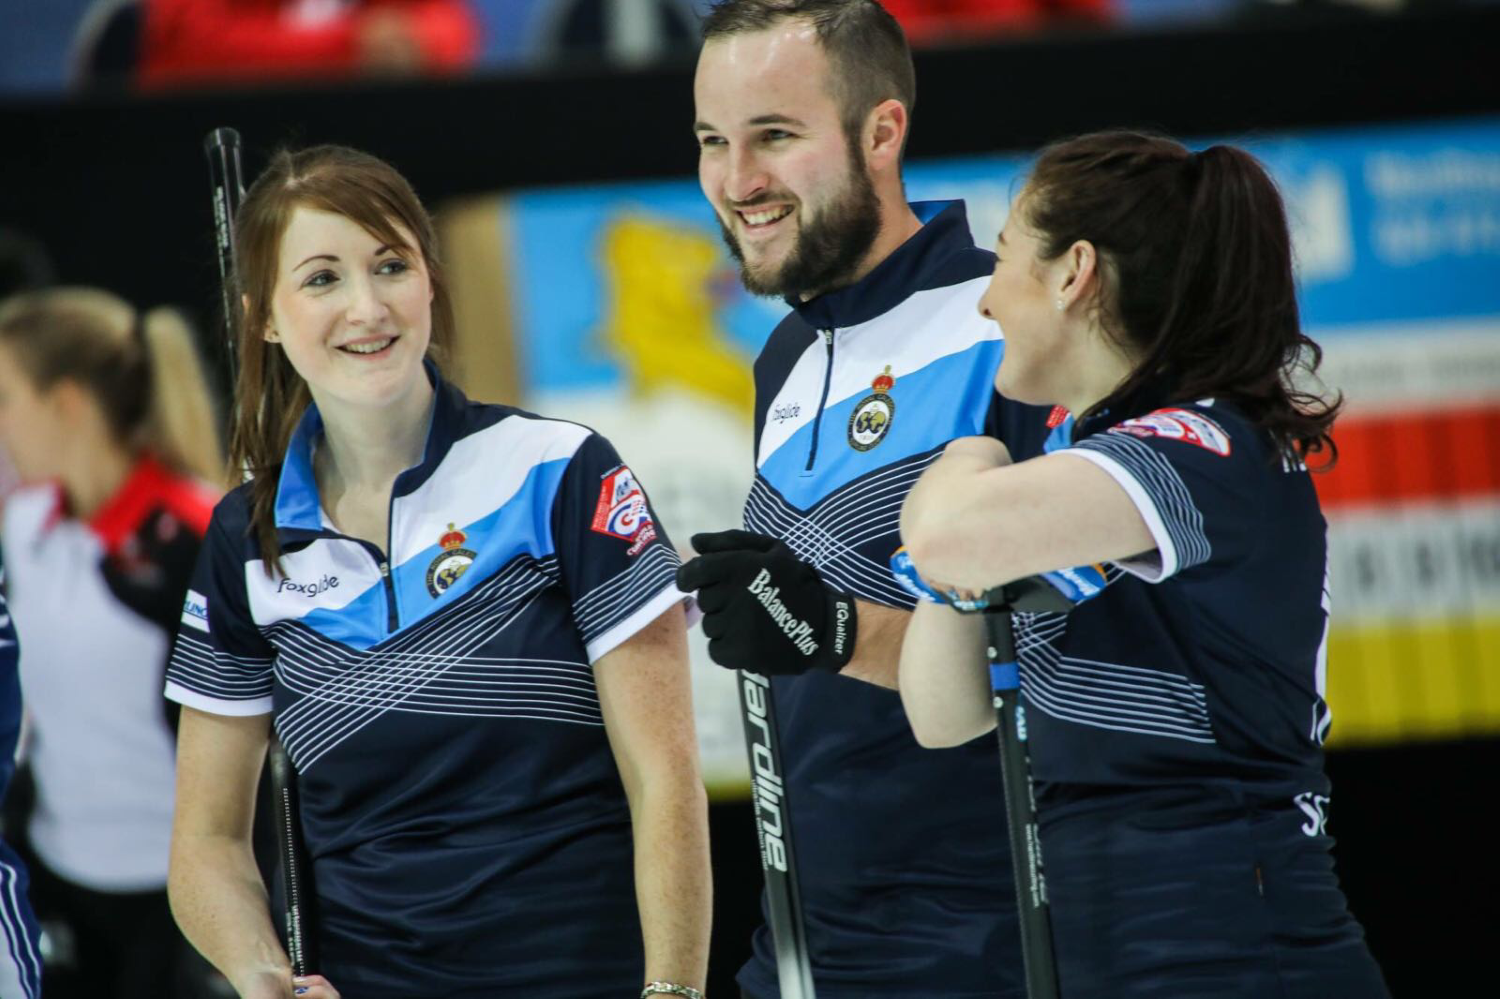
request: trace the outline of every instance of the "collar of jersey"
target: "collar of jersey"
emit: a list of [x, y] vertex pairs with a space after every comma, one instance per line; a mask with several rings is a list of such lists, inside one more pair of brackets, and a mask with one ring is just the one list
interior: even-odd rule
[[915, 292], [930, 287], [934, 273], [955, 252], [974, 248], [963, 201], [912, 202], [910, 207], [923, 224], [917, 232], [882, 261], [868, 274], [853, 284], [827, 292], [807, 301], [791, 295], [785, 301], [814, 329], [846, 328], [867, 322], [889, 311]]
[[172, 491], [198, 487], [185, 484], [155, 457], [146, 452], [137, 458], [126, 480], [115, 493], [89, 520], [89, 527], [102, 543], [106, 551], [113, 553], [131, 536], [137, 532], [149, 514], [164, 506], [183, 519], [201, 536], [207, 528], [206, 514], [212, 509], [213, 503], [205, 499], [195, 508], [169, 502]]
[[1109, 408], [1092, 414], [1086, 421], [1070, 421], [1072, 427], [1071, 440], [1076, 441], [1105, 430], [1123, 421], [1141, 416], [1166, 406], [1174, 405], [1177, 397], [1166, 377], [1158, 375], [1145, 381], [1140, 387], [1124, 400]]
[[[323, 434], [323, 422], [316, 406], [313, 402], [303, 414], [290, 440], [279, 478], [275, 509], [275, 522], [279, 531], [310, 532], [322, 535], [335, 533], [322, 515], [320, 499], [312, 469], [313, 449]], [[424, 365], [436, 393], [422, 461], [398, 475], [393, 488], [393, 498], [408, 494], [422, 485], [440, 464], [458, 435], [462, 413], [467, 401], [460, 391], [441, 377], [431, 360]]]

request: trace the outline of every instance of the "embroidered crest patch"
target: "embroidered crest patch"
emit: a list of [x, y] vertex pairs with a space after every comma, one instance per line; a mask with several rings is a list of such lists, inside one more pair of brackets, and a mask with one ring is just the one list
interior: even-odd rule
[[1111, 428], [1110, 432], [1124, 432], [1140, 437], [1157, 437], [1190, 443], [1221, 456], [1229, 456], [1232, 448], [1228, 433], [1216, 422], [1199, 412], [1177, 408], [1167, 408], [1125, 421]]
[[893, 424], [896, 408], [895, 402], [888, 394], [896, 381], [890, 372], [890, 366], [886, 365], [883, 372], [872, 381], [873, 393], [860, 401], [851, 413], [848, 425], [848, 444], [858, 451], [869, 451], [880, 443], [889, 432]]
[[450, 523], [447, 531], [440, 537], [439, 544], [442, 550], [429, 565], [425, 579], [427, 588], [433, 599], [441, 596], [464, 574], [477, 557], [474, 552], [462, 547], [467, 540], [467, 535]]
[[658, 535], [644, 494], [628, 467], [620, 465], [603, 477], [591, 527], [596, 532], [632, 542], [627, 554], [638, 555]]

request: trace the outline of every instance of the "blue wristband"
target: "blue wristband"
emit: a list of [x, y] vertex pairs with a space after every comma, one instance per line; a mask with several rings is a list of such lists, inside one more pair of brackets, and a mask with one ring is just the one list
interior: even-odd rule
[[1041, 574], [1051, 586], [1075, 605], [1090, 599], [1102, 592], [1107, 584], [1103, 564], [1092, 565], [1061, 569]]
[[933, 603], [947, 603], [945, 599], [925, 583], [918, 572], [908, 552], [903, 546], [897, 549], [890, 558], [889, 563], [894, 577], [901, 587], [918, 599]]
[[966, 613], [984, 610], [988, 607], [988, 601], [983, 597], [968, 599], [959, 597], [956, 592], [940, 593], [932, 588], [922, 579], [904, 545], [894, 553], [889, 560], [893, 576], [902, 587], [917, 598], [931, 603], [944, 604]]

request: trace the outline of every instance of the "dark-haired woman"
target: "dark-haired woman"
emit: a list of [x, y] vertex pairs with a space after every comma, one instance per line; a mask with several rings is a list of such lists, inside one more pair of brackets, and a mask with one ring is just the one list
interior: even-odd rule
[[[634, 477], [605, 440], [582, 426], [470, 401], [441, 376], [435, 357], [453, 326], [431, 221], [404, 179], [384, 162], [346, 148], [324, 147], [277, 156], [248, 192], [236, 219], [238, 280], [245, 303], [231, 462], [253, 476], [215, 509], [168, 677], [168, 696], [183, 704], [170, 894], [185, 933], [248, 999], [304, 999], [442, 997], [696, 995], [706, 970], [709, 912], [706, 800], [697, 765], [686, 657], [684, 599], [674, 583], [678, 561]], [[318, 974], [294, 983], [249, 851], [249, 811], [272, 723], [299, 775], [302, 827], [316, 895]]]
[[[1386, 990], [1335, 878], [1325, 826], [1330, 795], [1320, 749], [1329, 725], [1324, 654], [1329, 611], [1325, 527], [1305, 460], [1328, 447], [1336, 405], [1298, 391], [1291, 381], [1297, 366], [1316, 367], [1319, 351], [1300, 331], [1284, 206], [1264, 168], [1242, 150], [1220, 145], [1195, 154], [1165, 138], [1102, 132], [1044, 150], [998, 239], [996, 271], [979, 307], [1007, 333], [997, 388], [1015, 400], [1060, 406], [1043, 454], [1010, 454], [993, 439], [957, 440], [914, 488], [903, 509], [902, 535], [921, 574], [937, 590], [978, 591], [1042, 571], [1102, 561], [1109, 586], [1070, 615], [1018, 614], [1015, 627], [1062, 990], [1066, 997], [1377, 997]], [[906, 636], [899, 670], [902, 698], [919, 740], [932, 747], [961, 743], [993, 729], [981, 619], [924, 602]]]

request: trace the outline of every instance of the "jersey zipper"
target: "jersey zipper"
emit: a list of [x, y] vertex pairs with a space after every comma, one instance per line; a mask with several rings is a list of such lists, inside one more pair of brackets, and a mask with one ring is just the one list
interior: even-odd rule
[[393, 535], [394, 487], [388, 506], [388, 525], [386, 550], [382, 551], [378, 546], [366, 540], [353, 538], [370, 554], [377, 565], [385, 593], [387, 606], [387, 633], [392, 634], [399, 629], [399, 619], [396, 590], [388, 553], [391, 549], [391, 540]]
[[826, 404], [830, 390], [834, 356], [834, 328], [820, 330], [823, 335], [827, 352], [827, 363], [821, 397], [814, 420], [809, 452], [804, 473], [809, 473], [813, 470], [818, 448], [820, 430]]
[[389, 633], [394, 633], [399, 627], [395, 590], [393, 576], [388, 561], [382, 560], [378, 566], [386, 592], [388, 608], [387, 628]]
[[392, 634], [399, 629], [399, 619], [397, 597], [392, 569], [389, 563], [390, 554], [393, 550], [395, 483], [393, 482], [388, 502], [386, 555], [379, 566], [386, 591], [388, 610], [387, 631]]
[[385, 591], [387, 606], [387, 628], [388, 634], [395, 632], [399, 626], [394, 580], [388, 557], [374, 544], [366, 540], [342, 536], [357, 543], [367, 551], [375, 562]]

